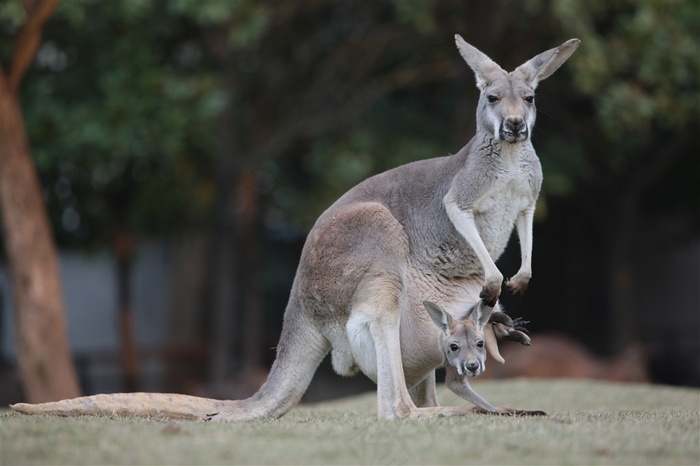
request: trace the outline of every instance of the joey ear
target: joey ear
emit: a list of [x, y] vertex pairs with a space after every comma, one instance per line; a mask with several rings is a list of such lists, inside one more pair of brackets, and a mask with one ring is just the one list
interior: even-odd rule
[[483, 329], [488, 322], [494, 310], [494, 308], [485, 304], [483, 300], [480, 300], [474, 307], [471, 314], [479, 329]]
[[574, 38], [567, 41], [558, 47], [551, 49], [539, 54], [518, 67], [514, 72], [522, 75], [523, 79], [536, 89], [538, 83], [551, 75], [571, 56], [581, 43], [579, 39]]
[[483, 90], [494, 81], [498, 78], [506, 74], [504, 70], [486, 55], [468, 43], [457, 33], [455, 39], [457, 47], [462, 57], [474, 72], [476, 79], [477, 88]]
[[429, 315], [438, 328], [440, 328], [446, 335], [450, 331], [453, 321], [451, 315], [444, 311], [441, 307], [436, 304], [429, 301], [424, 301], [423, 303]]

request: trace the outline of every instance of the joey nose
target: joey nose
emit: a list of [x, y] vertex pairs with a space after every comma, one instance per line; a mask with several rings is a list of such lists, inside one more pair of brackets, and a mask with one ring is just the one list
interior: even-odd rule
[[470, 363], [469, 362], [466, 366], [467, 371], [473, 373], [475, 373], [479, 368], [479, 364], [474, 362]]

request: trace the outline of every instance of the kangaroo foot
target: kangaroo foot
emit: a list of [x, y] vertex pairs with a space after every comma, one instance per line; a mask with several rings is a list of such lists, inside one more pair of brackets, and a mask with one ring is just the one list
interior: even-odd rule
[[494, 333], [499, 340], [515, 341], [525, 346], [531, 346], [532, 342], [529, 336], [529, 332], [525, 326], [530, 321], [526, 321], [520, 318], [512, 319], [506, 314], [503, 312], [498, 311], [492, 313], [489, 322], [493, 324]]
[[502, 416], [521, 417], [548, 416], [545, 412], [540, 410], [520, 410], [509, 408], [499, 408], [498, 411], [491, 411], [478, 407], [473, 408], [473, 412], [477, 414], [494, 415]]

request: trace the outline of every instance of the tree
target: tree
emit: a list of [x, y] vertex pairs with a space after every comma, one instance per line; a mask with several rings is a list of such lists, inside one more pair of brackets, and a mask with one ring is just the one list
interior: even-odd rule
[[610, 298], [593, 306], [608, 308], [609, 348], [618, 351], [644, 336], [636, 298], [635, 258], [648, 254], [641, 240], [645, 231], [656, 230], [661, 222], [672, 226], [656, 236], [656, 245], [668, 248], [697, 235], [700, 228], [700, 189], [697, 182], [698, 158], [694, 154], [694, 140], [700, 120], [700, 57], [698, 53], [700, 6], [697, 2], [616, 1], [612, 2], [543, 2], [533, 8], [533, 14], [542, 14], [544, 8], [550, 9], [552, 28], [580, 37], [583, 45], [571, 65], [574, 88], [581, 97], [560, 99], [556, 114], [577, 116], [562, 121], [568, 138], [554, 135], [545, 142], [541, 151], [543, 163], [550, 171], [545, 174], [547, 195], [550, 200], [566, 201], [569, 210], [586, 218], [591, 243], [599, 241], [603, 260], [591, 274], [606, 277], [602, 284]]
[[0, 211], [15, 300], [20, 373], [27, 401], [35, 403], [79, 396], [80, 391], [68, 344], [57, 258], [50, 225], [39, 182], [31, 157], [22, 115], [17, 98], [19, 87], [40, 43], [42, 29], [56, 8], [58, 0], [26, 1], [26, 19], [16, 39], [12, 61], [7, 71], [0, 69], [0, 138], [3, 142], [0, 146]]
[[[31, 139], [36, 142], [39, 170], [47, 188], [47, 199], [61, 246], [87, 251], [105, 247], [114, 254], [118, 314], [115, 319], [119, 328], [125, 391], [139, 389], [140, 374], [136, 336], [132, 314], [131, 271], [137, 242], [143, 235], [187, 230], [207, 219], [211, 197], [209, 162], [216, 117], [226, 97], [219, 91], [217, 79], [204, 67], [196, 68], [201, 55], [196, 24], [169, 8], [170, 2], [145, 1], [141, 2], [63, 2], [50, 26], [51, 40], [43, 43], [34, 75], [28, 83], [24, 98]], [[103, 39], [120, 36], [118, 42]], [[160, 18], [152, 25], [152, 17]]]

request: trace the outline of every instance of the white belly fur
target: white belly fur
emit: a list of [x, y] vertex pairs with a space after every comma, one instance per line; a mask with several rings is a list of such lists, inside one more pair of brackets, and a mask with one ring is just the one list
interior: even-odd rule
[[348, 339], [353, 357], [357, 365], [364, 374], [376, 383], [377, 379], [377, 370], [376, 349], [370, 333], [369, 326], [368, 317], [361, 313], [354, 313], [348, 320], [346, 327]]

